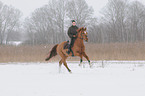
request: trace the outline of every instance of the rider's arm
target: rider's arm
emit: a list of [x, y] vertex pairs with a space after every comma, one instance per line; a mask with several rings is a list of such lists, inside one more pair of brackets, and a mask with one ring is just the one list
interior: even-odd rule
[[71, 31], [71, 28], [69, 28], [68, 31], [68, 35], [71, 39], [73, 36], [73, 35]]

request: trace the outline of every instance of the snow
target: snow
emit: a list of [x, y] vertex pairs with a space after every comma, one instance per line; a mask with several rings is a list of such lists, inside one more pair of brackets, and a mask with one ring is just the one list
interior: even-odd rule
[[103, 69], [102, 65], [102, 61], [94, 61], [93, 66], [93, 68], [90, 68], [86, 62], [85, 64], [85, 68], [78, 66], [79, 62], [68, 62], [68, 67], [72, 70], [72, 74], [69, 73], [64, 66], [62, 66], [61, 71], [61, 73], [59, 73], [59, 66], [57, 62], [41, 63], [40, 62], [34, 63], [35, 62], [29, 63], [0, 63], [0, 96], [145, 96], [145, 61], [138, 61], [134, 62], [128, 61], [129, 62], [121, 61], [103, 61], [104, 67]]
[[22, 44], [24, 42], [20, 41], [10, 41], [9, 40], [8, 45], [13, 45], [17, 46]]

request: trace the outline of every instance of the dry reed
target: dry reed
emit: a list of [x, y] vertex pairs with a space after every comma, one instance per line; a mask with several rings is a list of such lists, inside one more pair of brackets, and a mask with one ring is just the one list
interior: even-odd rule
[[[145, 43], [114, 43], [112, 44], [85, 44], [86, 46], [86, 52], [91, 60], [145, 60]], [[0, 46], [0, 62], [44, 62], [45, 59], [51, 49], [54, 45], [46, 45], [30, 46], [22, 45], [20, 46]], [[79, 57], [69, 57], [68, 60], [71, 61], [73, 60], [78, 61], [79, 59]], [[50, 61], [59, 61], [60, 57], [59, 56], [55, 56], [57, 57], [51, 59]]]

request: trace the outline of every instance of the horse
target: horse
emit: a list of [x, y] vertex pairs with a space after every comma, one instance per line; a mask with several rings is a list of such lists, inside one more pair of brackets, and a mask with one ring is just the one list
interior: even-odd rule
[[70, 51], [70, 54], [67, 53], [68, 49], [65, 49], [64, 46], [65, 45], [69, 42], [65, 41], [59, 44], [57, 44], [53, 47], [49, 53], [50, 53], [49, 56], [44, 60], [46, 61], [50, 60], [50, 59], [58, 54], [60, 55], [61, 59], [59, 62], [59, 67], [60, 69], [63, 62], [64, 65], [71, 74], [71, 71], [68, 66], [66, 62], [67, 57], [74, 55], [75, 56], [79, 56], [80, 58], [80, 64], [78, 65], [81, 65], [83, 61], [84, 60], [81, 58], [85, 57], [87, 59], [90, 66], [90, 67], [92, 66], [90, 62], [90, 60], [86, 53], [85, 54], [85, 50], [84, 41], [83, 43], [84, 39], [87, 43], [88, 41], [88, 35], [87, 37], [88, 33], [86, 32], [86, 28], [82, 27], [78, 29], [77, 32], [76, 39], [72, 48], [71, 47], [72, 51], [71, 53]]

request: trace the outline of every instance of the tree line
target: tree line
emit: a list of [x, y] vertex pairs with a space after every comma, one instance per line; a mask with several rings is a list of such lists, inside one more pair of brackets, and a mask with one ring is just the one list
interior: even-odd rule
[[138, 1], [128, 2], [130, 1], [124, 0], [109, 0], [107, 4], [101, 12], [102, 14], [101, 20], [98, 24], [94, 24], [90, 29], [90, 37], [92, 37], [95, 39], [91, 41], [93, 42], [102, 43], [119, 42], [144, 42], [145, 40], [145, 26], [144, 28], [145, 22], [145, 6], [141, 3]]
[[89, 23], [91, 18], [92, 18], [93, 13], [93, 9], [87, 5], [86, 1], [84, 0], [49, 0], [49, 3], [42, 7], [35, 10], [30, 17], [26, 19], [25, 24], [26, 32], [28, 32], [28, 39], [29, 37], [28, 43], [35, 44], [54, 44], [59, 43], [68, 39], [67, 34], [68, 27], [71, 25], [71, 20], [73, 19], [77, 21], [77, 26], [79, 27], [83, 26], [87, 26], [87, 23]]
[[11, 6], [4, 5], [1, 1], [0, 4], [0, 44], [2, 44], [10, 40], [15, 40], [11, 38], [19, 39], [21, 37], [20, 35], [16, 36], [15, 34], [21, 33], [22, 29], [24, 33], [25, 32], [24, 38], [26, 38], [25, 43], [28, 44], [34, 45], [39, 44], [55, 44], [69, 39], [67, 35], [67, 31], [69, 27], [70, 25], [71, 27], [71, 21], [72, 19], [76, 20], [78, 28], [79, 27], [87, 27], [88, 34], [90, 43], [102, 43], [123, 42], [144, 42], [145, 40], [145, 5], [138, 1], [129, 2], [128, 0], [109, 0], [107, 4], [101, 11], [101, 17], [99, 18], [95, 17], [94, 14], [94, 9], [90, 6], [89, 6], [85, 0], [49, 0], [49, 2], [45, 5], [40, 8], [38, 8], [28, 17], [22, 22], [21, 19], [21, 12], [17, 9], [16, 9]]

